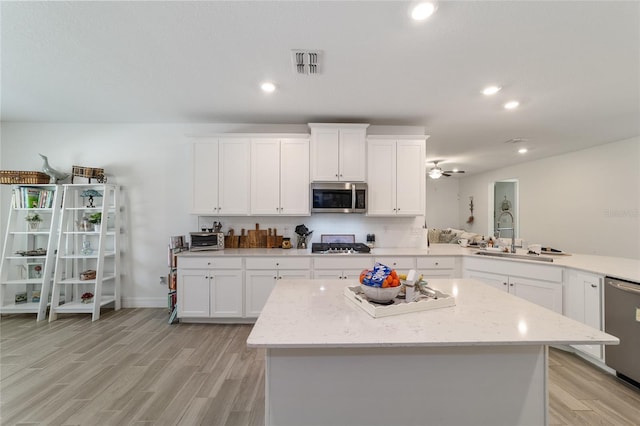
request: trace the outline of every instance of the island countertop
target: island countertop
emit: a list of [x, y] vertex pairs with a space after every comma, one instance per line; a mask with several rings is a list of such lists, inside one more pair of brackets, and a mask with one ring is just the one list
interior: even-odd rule
[[273, 290], [247, 341], [248, 347], [277, 348], [317, 348], [466, 346], [579, 344], [618, 344], [619, 340], [615, 337], [472, 279], [436, 279], [428, 281], [430, 286], [456, 297], [456, 306], [374, 319], [343, 295], [344, 287], [358, 285], [358, 281], [332, 280], [280, 280]]

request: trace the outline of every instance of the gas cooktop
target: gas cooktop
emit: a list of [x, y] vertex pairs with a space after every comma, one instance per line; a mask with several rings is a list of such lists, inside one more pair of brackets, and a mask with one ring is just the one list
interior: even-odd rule
[[370, 248], [366, 244], [362, 243], [312, 243], [312, 253], [327, 254], [347, 254], [370, 253]]

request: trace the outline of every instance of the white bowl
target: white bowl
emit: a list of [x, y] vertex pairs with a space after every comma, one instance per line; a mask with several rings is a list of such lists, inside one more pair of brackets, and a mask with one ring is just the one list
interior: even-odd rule
[[383, 288], [379, 287], [374, 287], [361, 284], [362, 289], [368, 299], [373, 301], [385, 303], [395, 298], [398, 294], [400, 292], [401, 286]]

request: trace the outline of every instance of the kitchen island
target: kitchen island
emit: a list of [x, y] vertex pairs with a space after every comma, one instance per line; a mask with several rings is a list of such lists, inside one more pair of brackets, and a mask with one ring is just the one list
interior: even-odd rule
[[266, 348], [265, 419], [267, 425], [539, 425], [548, 423], [547, 378], [547, 346], [559, 344], [618, 344], [617, 338], [474, 280], [464, 279], [430, 280], [430, 286], [456, 297], [456, 306], [382, 318], [373, 318], [343, 296], [344, 287], [358, 282], [339, 280], [281, 280], [274, 288], [247, 341], [249, 347]]

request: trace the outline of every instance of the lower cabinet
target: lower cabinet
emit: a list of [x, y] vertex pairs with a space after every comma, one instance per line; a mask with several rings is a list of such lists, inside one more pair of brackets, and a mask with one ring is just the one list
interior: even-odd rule
[[177, 295], [178, 318], [237, 318], [243, 316], [243, 281], [242, 262], [241, 258], [216, 259], [212, 258], [191, 258], [181, 257], [179, 261]]
[[455, 257], [443, 257], [430, 256], [426, 257], [417, 257], [416, 268], [418, 275], [422, 275], [424, 279], [435, 279], [440, 278], [447, 279], [460, 277], [459, 268], [459, 263]]
[[328, 255], [322, 258], [318, 257], [314, 259], [314, 279], [342, 279], [350, 281], [355, 281], [354, 285], [359, 283], [359, 277], [362, 270], [372, 268], [374, 260], [369, 256], [356, 255], [348, 257], [332, 256]]
[[563, 313], [563, 278], [563, 268], [510, 261], [505, 261], [470, 258], [465, 258], [464, 263], [464, 278], [476, 279], [485, 283], [561, 314]]
[[[564, 315], [582, 323], [602, 331], [604, 330], [603, 321], [603, 277], [598, 275], [588, 273], [574, 270], [569, 270], [567, 279], [564, 288]], [[587, 354], [597, 359], [603, 360], [603, 345], [572, 345], [575, 349]]]
[[245, 298], [244, 302], [245, 310], [245, 317], [258, 317], [277, 281], [281, 279], [309, 279], [311, 276], [311, 263], [310, 258], [300, 258], [296, 259], [286, 258], [256, 258], [246, 258], [245, 285]]

